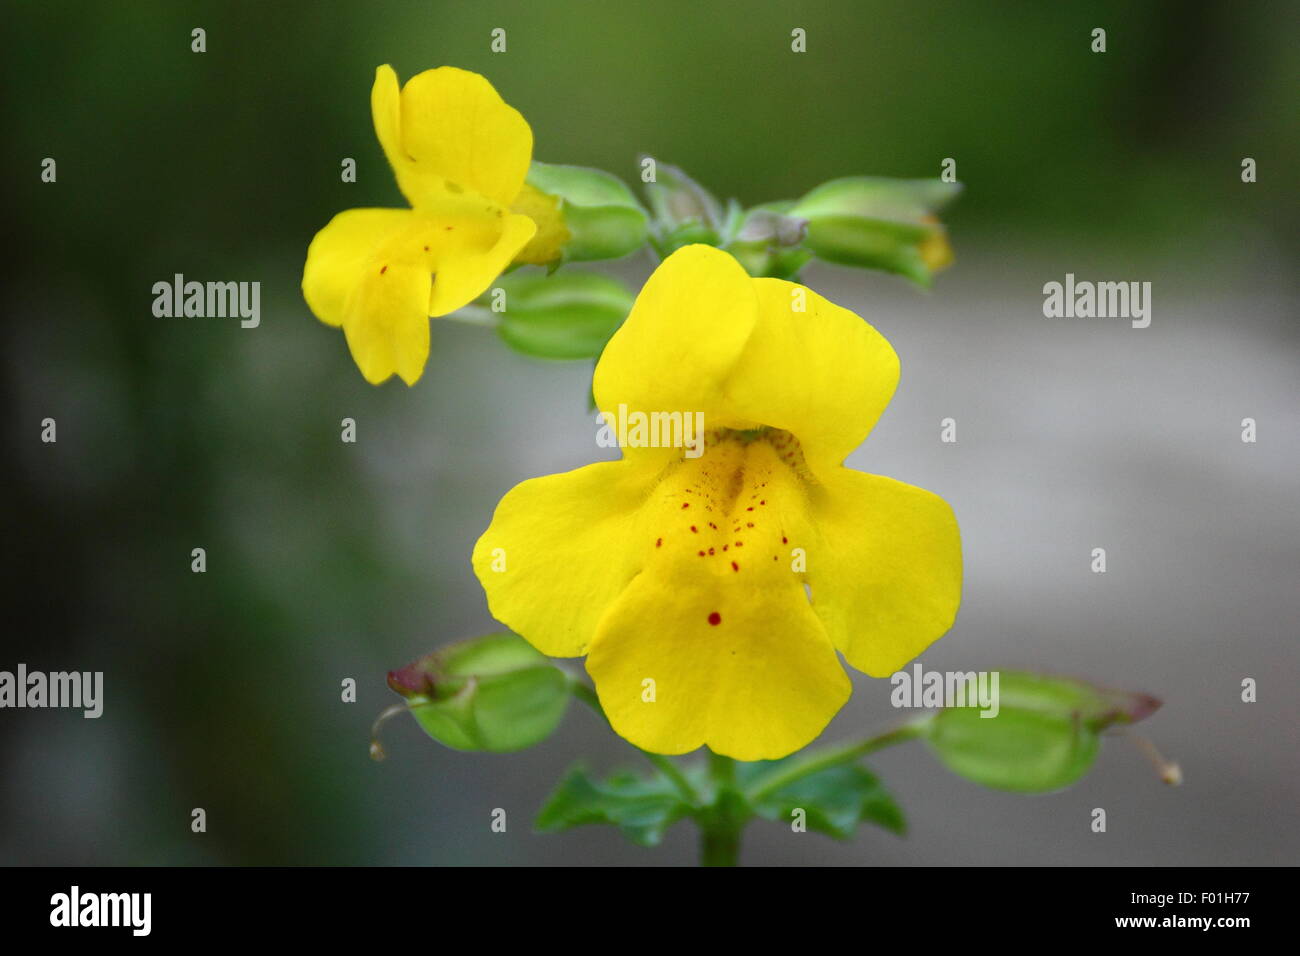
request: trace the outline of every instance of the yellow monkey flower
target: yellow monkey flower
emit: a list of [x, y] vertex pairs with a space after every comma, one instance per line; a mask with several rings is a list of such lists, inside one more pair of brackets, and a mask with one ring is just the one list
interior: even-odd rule
[[750, 277], [729, 254], [699, 244], [676, 251], [650, 276], [625, 323], [608, 344], [595, 371], [594, 389], [599, 409], [666, 414], [703, 412], [707, 430], [702, 447], [624, 447], [622, 459], [523, 482], [503, 497], [472, 558], [493, 614], [544, 653], [556, 657], [582, 656], [613, 728], [637, 747], [674, 755], [704, 746], [740, 760], [777, 759], [811, 743], [850, 696], [850, 682], [836, 655], [876, 678], [893, 673], [949, 630], [960, 602], [961, 562], [959, 530], [949, 505], [930, 492], [891, 479], [846, 469], [842, 462], [867, 436], [897, 387], [899, 362], [889, 343], [858, 316], [789, 281]]
[[419, 73], [400, 88], [394, 70], [385, 64], [377, 69], [371, 100], [375, 131], [411, 209], [362, 208], [340, 212], [315, 236], [308, 250], [302, 285], [307, 304], [322, 322], [343, 328], [353, 358], [367, 381], [379, 385], [395, 373], [410, 386], [420, 378], [429, 353], [429, 317], [448, 314], [472, 302], [513, 262], [547, 262], [555, 258], [565, 237], [554, 203], [525, 182], [533, 147], [532, 130], [521, 115], [504, 102], [484, 76], [448, 66]]

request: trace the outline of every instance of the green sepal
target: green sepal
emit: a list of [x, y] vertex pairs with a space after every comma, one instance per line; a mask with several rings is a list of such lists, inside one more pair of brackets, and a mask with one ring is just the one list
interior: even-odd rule
[[825, 216], [848, 215], [904, 223], [920, 224], [926, 216], [935, 215], [953, 201], [962, 191], [962, 184], [934, 179], [898, 179], [886, 177], [857, 176], [841, 178], [827, 182], [815, 188], [793, 204], [786, 213], [790, 217], [810, 219]]
[[700, 243], [717, 246], [722, 244], [741, 219], [742, 211], [735, 202], [724, 205], [713, 194], [678, 167], [655, 161], [655, 181], [645, 183], [644, 187], [654, 219], [653, 226], [659, 253], [664, 256], [685, 245]]
[[934, 271], [922, 251], [922, 244], [937, 238], [946, 253], [946, 242], [936, 214], [960, 194], [962, 184], [934, 179], [905, 180], [882, 177], [847, 177], [820, 185], [782, 212], [786, 217], [808, 221], [805, 246], [824, 261], [897, 273], [924, 287], [930, 285]]
[[519, 636], [507, 631], [451, 644], [388, 674], [389, 687], [405, 698], [412, 717], [429, 736], [452, 749], [467, 751], [512, 752], [537, 744], [552, 734], [564, 715], [569, 698], [569, 677]]
[[1100, 734], [1111, 726], [1141, 721], [1161, 705], [1149, 695], [1106, 690], [1081, 681], [1028, 673], [1000, 671], [997, 716], [983, 717], [977, 707], [948, 707], [940, 710], [928, 724], [926, 743], [952, 772], [990, 788], [1038, 794], [1065, 788], [1083, 777], [1094, 763], [1100, 748]]
[[559, 198], [561, 214], [569, 236], [562, 249], [562, 262], [585, 261], [619, 258], [638, 250], [647, 240], [648, 215], [629, 188], [618, 178], [602, 170], [533, 161], [526, 181], [542, 192]]
[[900, 275], [922, 286], [930, 286], [932, 275], [917, 247], [934, 230], [885, 220], [850, 216], [826, 216], [809, 220], [805, 244], [811, 253], [824, 261], [850, 266], [875, 269]]
[[596, 273], [566, 271], [548, 276], [526, 273], [503, 277], [479, 302], [481, 309], [489, 309], [498, 288], [504, 292], [504, 310], [496, 314], [498, 334], [506, 344], [523, 355], [551, 359], [588, 359], [598, 357], [605, 344], [626, 318], [634, 300], [632, 293], [619, 281]]

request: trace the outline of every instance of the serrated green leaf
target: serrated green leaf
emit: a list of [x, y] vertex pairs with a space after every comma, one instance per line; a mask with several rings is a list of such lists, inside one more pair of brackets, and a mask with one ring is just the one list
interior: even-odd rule
[[[774, 792], [757, 800], [753, 807], [757, 814], [769, 820], [790, 824], [796, 811], [803, 810], [808, 828], [840, 840], [850, 839], [860, 823], [872, 823], [898, 835], [905, 834], [906, 824], [902, 810], [876, 777], [862, 766], [850, 764], [833, 767], [805, 776]], [[751, 785], [790, 759], [754, 765], [755, 769], [741, 776]]]
[[603, 824], [616, 826], [628, 839], [640, 846], [657, 846], [668, 827], [689, 813], [691, 808], [683, 801], [672, 783], [659, 775], [645, 778], [626, 772], [614, 774], [605, 781], [594, 780], [579, 766], [569, 771], [539, 812], [534, 826], [541, 832], [558, 832], [582, 825]]

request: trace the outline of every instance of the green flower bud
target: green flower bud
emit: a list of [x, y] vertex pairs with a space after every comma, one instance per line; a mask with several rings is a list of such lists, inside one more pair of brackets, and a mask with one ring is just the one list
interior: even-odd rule
[[751, 209], [741, 217], [732, 242], [727, 248], [753, 277], [771, 277], [795, 281], [800, 271], [813, 254], [802, 245], [807, 233], [808, 221], [787, 215], [793, 202], [768, 203]]
[[623, 182], [611, 174], [598, 170], [574, 166], [549, 164], [533, 161], [524, 190], [514, 210], [531, 216], [538, 225], [538, 234], [520, 256], [518, 261], [544, 265], [556, 265], [563, 262], [619, 258], [634, 252], [646, 242], [648, 214]]
[[522, 354], [545, 359], [591, 359], [599, 356], [605, 344], [626, 318], [635, 298], [622, 282], [597, 273], [566, 271], [550, 275], [516, 273], [502, 278], [472, 306], [461, 311], [479, 321], [495, 321], [498, 333], [506, 344]]
[[1003, 671], [999, 675], [996, 716], [983, 716], [977, 707], [948, 707], [938, 712], [928, 725], [927, 742], [942, 762], [955, 773], [990, 788], [1023, 792], [1045, 792], [1065, 788], [1082, 777], [1092, 766], [1100, 747], [1100, 733], [1113, 725], [1137, 722], [1152, 714], [1161, 703], [1149, 695], [1108, 690], [1079, 681], [1028, 673]]
[[959, 195], [962, 185], [938, 180], [903, 180], [878, 177], [849, 177], [822, 184], [784, 211], [788, 218], [807, 220], [806, 247], [824, 261], [882, 270], [898, 274], [927, 287], [935, 273], [952, 262], [952, 252], [936, 213]]
[[[550, 736], [563, 716], [570, 695], [568, 676], [516, 634], [505, 632], [454, 643], [388, 674], [388, 686], [406, 699], [406, 708], [429, 736], [453, 749], [469, 751], [511, 752], [531, 746]], [[371, 752], [380, 757], [383, 751], [374, 743]]]
[[730, 232], [733, 219], [740, 212], [737, 206], [726, 207], [706, 189], [677, 167], [656, 162], [654, 180], [644, 185], [654, 219], [654, 230], [661, 255], [666, 256], [678, 248], [695, 243], [719, 245]]

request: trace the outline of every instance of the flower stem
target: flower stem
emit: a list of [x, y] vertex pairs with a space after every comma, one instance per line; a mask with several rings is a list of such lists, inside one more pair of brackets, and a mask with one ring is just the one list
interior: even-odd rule
[[[700, 797], [679, 768], [672, 760], [665, 756], [636, 748], [674, 785], [684, 800], [694, 807], [700, 803]], [[571, 679], [569, 684], [572, 695], [587, 705], [608, 724], [608, 718], [604, 711], [594, 690], [577, 679]]]
[[701, 831], [701, 864], [705, 866], [738, 866], [741, 837], [751, 814], [748, 805], [735, 786], [735, 761], [731, 758], [708, 751], [709, 776], [713, 786], [713, 799], [711, 804], [701, 810], [696, 819]]
[[757, 801], [808, 775], [833, 767], [853, 762], [865, 755], [887, 747], [923, 736], [930, 718], [924, 718], [903, 724], [885, 732], [858, 742], [831, 747], [809, 753], [780, 768], [776, 773], [760, 780], [757, 786], [747, 794], [749, 801]]
[[738, 865], [741, 830], [731, 828], [701, 827], [701, 865], [708, 867], [733, 867]]

